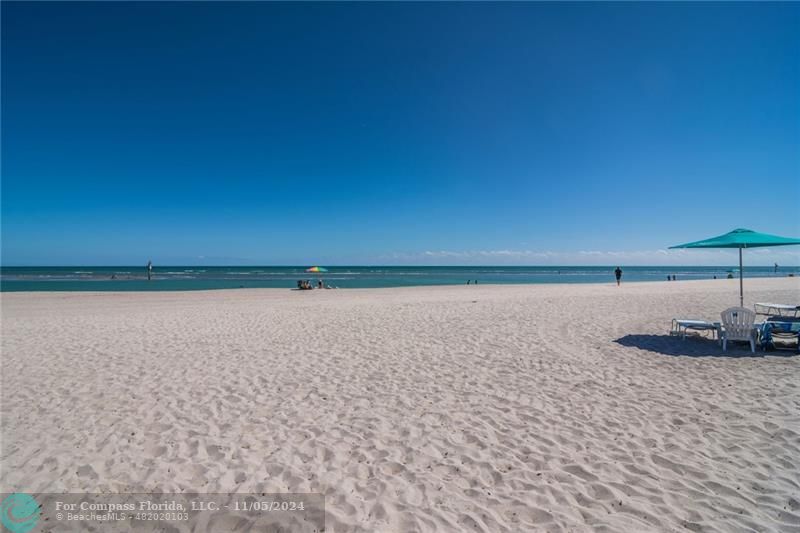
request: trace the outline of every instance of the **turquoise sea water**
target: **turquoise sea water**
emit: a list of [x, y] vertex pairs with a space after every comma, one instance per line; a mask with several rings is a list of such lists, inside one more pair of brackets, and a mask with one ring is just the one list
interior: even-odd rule
[[[592, 283], [609, 283], [614, 281], [613, 267], [544, 267], [408, 267], [350, 266], [330, 267], [328, 272], [320, 274], [305, 273], [305, 267], [296, 266], [240, 267], [156, 266], [153, 271], [152, 280], [148, 282], [146, 270], [143, 266], [113, 267], [0, 267], [0, 291], [116, 291], [195, 290], [241, 288], [296, 288], [298, 279], [310, 279], [315, 284], [321, 278], [325, 284], [342, 288], [360, 288], [466, 284], [467, 280], [477, 280], [481, 284]], [[684, 267], [623, 267], [623, 282], [652, 281], [666, 281], [668, 275], [676, 275], [678, 280], [725, 278], [730, 270], [738, 277], [736, 267]], [[745, 267], [745, 277], [784, 277], [790, 274], [800, 275], [800, 267], [782, 267], [775, 274], [772, 267]]]

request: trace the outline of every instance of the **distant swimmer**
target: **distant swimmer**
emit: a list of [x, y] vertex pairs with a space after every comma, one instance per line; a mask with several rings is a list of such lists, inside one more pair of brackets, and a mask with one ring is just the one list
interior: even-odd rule
[[152, 261], [150, 260], [148, 260], [147, 267], [147, 277], [149, 282], [151, 280], [152, 270], [153, 270]]
[[774, 273], [777, 273], [779, 265], [776, 262], [774, 265]]
[[469, 285], [470, 285], [471, 281], [472, 280], [468, 280], [466, 284]]
[[614, 272], [616, 280], [617, 285], [619, 286], [621, 282], [622, 273], [623, 273], [622, 269], [618, 266], [615, 270]]

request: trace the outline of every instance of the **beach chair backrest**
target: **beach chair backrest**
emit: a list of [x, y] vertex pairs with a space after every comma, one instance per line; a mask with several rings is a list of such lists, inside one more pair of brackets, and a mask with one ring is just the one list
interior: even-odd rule
[[743, 307], [733, 307], [725, 310], [721, 314], [721, 321], [726, 332], [726, 336], [730, 339], [748, 339], [752, 333], [756, 315], [754, 311]]

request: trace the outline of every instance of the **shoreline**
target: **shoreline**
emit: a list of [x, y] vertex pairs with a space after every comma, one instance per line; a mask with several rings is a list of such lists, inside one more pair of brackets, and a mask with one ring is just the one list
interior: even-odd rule
[[[250, 287], [198, 289], [130, 290], [64, 290], [48, 291], [40, 290], [18, 291], [0, 291], [0, 295], [25, 294], [59, 295], [68, 294], [103, 295], [158, 294], [209, 293], [242, 293], [252, 292], [282, 294], [287, 292], [310, 293], [345, 291], [349, 292], [370, 291], [437, 290], [463, 287], [467, 290], [486, 287], [514, 289], [536, 287], [617, 287], [615, 280], [607, 282], [583, 282], [561, 283], [551, 282], [529, 283], [506, 283], [452, 284], [416, 285], [377, 287], [344, 287], [327, 289], [299, 290], [293, 287], [282, 288], [270, 287]], [[724, 278], [714, 279], [691, 279], [671, 281], [622, 281], [620, 289], [627, 286], [660, 287], [665, 285], [676, 286], [687, 286], [708, 283], [718, 283], [715, 289], [724, 282], [735, 283], [738, 292], [739, 277], [731, 279]], [[800, 277], [796, 276], [764, 277], [744, 277], [745, 293], [749, 283], [757, 283], [778, 281], [796, 285], [795, 289], [800, 290]]]
[[[152, 281], [148, 281], [144, 273], [130, 267], [68, 267], [3, 269], [0, 273], [0, 292], [146, 292], [265, 288], [292, 289], [298, 287], [298, 281], [311, 280], [315, 286], [320, 279], [328, 286], [343, 289], [366, 288], [395, 288], [417, 286], [427, 287], [474, 284], [483, 285], [515, 285], [580, 284], [610, 283], [615, 279], [615, 269], [610, 267], [461, 267], [332, 267], [326, 273], [309, 273], [300, 267], [220, 267], [203, 269], [176, 267], [163, 267], [153, 272]], [[736, 271], [718, 267], [647, 267], [624, 267], [622, 277], [623, 283], [662, 282], [670, 278], [681, 280], [699, 280], [726, 279], [728, 275], [739, 276]], [[752, 267], [744, 269], [747, 279], [773, 279], [787, 277], [792, 274], [800, 279], [800, 271], [785, 266], [778, 274], [772, 268]]]

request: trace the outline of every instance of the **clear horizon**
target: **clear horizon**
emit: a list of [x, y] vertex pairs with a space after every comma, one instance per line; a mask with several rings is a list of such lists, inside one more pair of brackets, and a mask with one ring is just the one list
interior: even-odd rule
[[[282, 268], [286, 267], [295, 268], [303, 268], [313, 266], [322, 266], [330, 268], [343, 268], [348, 267], [365, 268], [495, 268], [606, 268], [620, 266], [638, 268], [721, 268], [733, 267], [738, 268], [738, 255], [736, 262], [708, 264], [688, 263], [639, 264], [623, 263], [571, 264], [560, 263], [542, 264], [512, 264], [494, 263], [470, 264], [448, 263], [444, 264], [422, 263], [415, 264], [411, 263], [366, 263], [362, 264], [330, 263], [315, 263], [311, 262], [292, 264], [246, 263], [153, 263], [153, 269], [178, 267], [243, 268]], [[120, 268], [145, 268], [146, 263], [92, 264], [34, 264], [0, 265], [0, 268]], [[743, 267], [773, 268], [776, 263], [750, 263], [744, 261]], [[800, 264], [778, 263], [778, 267], [793, 268], [800, 268]]]
[[[2, 8], [2, 176], [0, 264], [7, 267], [166, 264], [185, 266], [291, 265], [472, 266], [737, 266], [736, 251], [665, 250], [672, 245], [718, 235], [739, 227], [800, 238], [796, 205], [800, 192], [800, 76], [796, 31], [800, 24], [800, 3], [596, 3], [457, 4], [453, 3], [56, 3], [4, 2]], [[800, 246], [745, 251], [744, 266], [800, 265]]]

